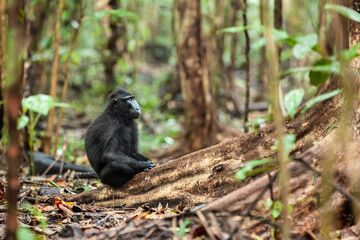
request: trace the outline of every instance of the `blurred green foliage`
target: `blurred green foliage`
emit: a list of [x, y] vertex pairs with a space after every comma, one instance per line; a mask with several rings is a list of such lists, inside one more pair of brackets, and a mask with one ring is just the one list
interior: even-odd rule
[[[127, 89], [135, 94], [143, 112], [139, 122], [140, 136], [140, 151], [146, 153], [174, 144], [181, 134], [182, 110], [175, 112], [163, 107], [169, 96], [174, 97], [176, 93], [167, 94], [169, 83], [177, 81], [176, 56], [173, 11], [173, 0], [126, 0], [118, 1], [119, 9], [111, 9], [107, 1], [85, 1], [67, 1], [62, 17], [60, 61], [64, 62], [67, 56], [75, 29], [80, 28], [79, 36], [71, 58], [69, 69], [70, 80], [67, 100], [74, 108], [66, 109], [64, 123], [67, 127], [64, 131], [69, 132], [75, 129], [84, 129], [105, 106], [106, 92], [106, 81], [104, 61], [114, 54], [108, 48], [108, 43], [111, 33], [109, 23], [126, 26], [125, 34], [117, 42], [121, 49], [121, 54], [117, 55], [114, 70], [116, 85]], [[306, 0], [302, 1], [284, 1], [284, 31], [274, 31], [274, 36], [282, 47], [281, 66], [284, 73], [281, 84], [286, 93], [294, 89], [304, 89], [304, 102], [311, 97], [314, 91], [309, 82], [309, 71], [314, 75], [327, 78], [329, 71], [323, 71], [327, 66], [315, 66], [322, 58], [318, 43], [318, 15], [319, 7], [319, 0]], [[214, 29], [221, 39], [224, 51], [222, 57], [227, 67], [230, 63], [231, 52], [236, 51], [236, 69], [235, 82], [237, 86], [244, 87], [243, 72], [245, 61], [244, 51], [245, 41], [242, 22], [242, 8], [237, 13], [237, 26], [231, 28], [232, 5], [230, 0], [222, 2], [224, 8], [220, 10], [216, 0], [201, 0], [203, 29], [206, 39], [211, 41]], [[45, 78], [48, 82], [53, 54], [54, 35], [53, 28], [55, 20], [56, 1], [31, 0], [31, 19], [35, 18], [36, 7], [49, 5], [48, 17], [36, 50], [31, 55], [31, 61], [41, 63], [46, 67], [44, 71]], [[260, 20], [259, 0], [248, 0], [247, 16], [251, 45], [250, 55], [252, 71], [256, 72], [252, 78], [254, 85], [259, 84], [257, 73], [264, 70], [262, 52], [265, 41]], [[66, 159], [79, 159], [83, 150], [83, 134], [69, 134]], [[231, 117], [222, 116], [223, 111], [219, 109], [220, 120], [239, 128], [239, 123]], [[212, 80], [213, 86], [220, 86], [224, 78], [219, 70]], [[291, 98], [294, 104], [288, 108], [292, 115], [302, 100]], [[238, 34], [238, 46], [232, 50], [231, 41], [233, 32]], [[60, 71], [58, 92], [60, 97], [63, 75]], [[84, 19], [79, 27], [79, 18], [82, 7], [84, 10]], [[40, 92], [47, 92], [48, 84], [41, 85]], [[260, 92], [262, 100], [266, 100], [266, 92]], [[61, 153], [63, 141], [60, 141], [58, 148]], [[307, 65], [297, 65], [301, 61]], [[214, 23], [218, 28], [213, 29]], [[220, 18], [222, 24], [218, 24]]]

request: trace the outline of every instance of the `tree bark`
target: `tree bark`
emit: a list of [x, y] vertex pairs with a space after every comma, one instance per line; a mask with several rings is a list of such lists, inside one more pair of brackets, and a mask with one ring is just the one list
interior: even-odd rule
[[[52, 10], [51, 5], [50, 6], [51, 1], [43, 1], [45, 2], [40, 1], [34, 6], [33, 13], [35, 17], [29, 24], [30, 26], [30, 37], [28, 40], [30, 43], [28, 55], [29, 53], [29, 58], [38, 51], [38, 48], [44, 27], [44, 25], [47, 21], [47, 16], [51, 14]], [[23, 90], [23, 99], [31, 95], [38, 94], [41, 83], [41, 77], [43, 69], [43, 63], [38, 61], [30, 61], [30, 65], [27, 68], [27, 70]]]
[[[109, 22], [109, 26], [111, 31], [111, 35], [109, 39], [107, 44], [107, 48], [109, 56], [106, 56], [103, 62], [105, 69], [105, 78], [106, 76], [105, 83], [106, 89], [105, 94], [105, 98], [113, 91], [116, 84], [116, 80], [114, 70], [114, 68], [117, 62], [117, 59], [121, 57], [121, 50], [118, 49], [118, 40], [126, 35], [126, 25], [120, 21], [113, 21], [110, 16]], [[119, 5], [118, 0], [110, 0], [108, 4], [113, 10], [119, 9]], [[122, 43], [123, 47], [125, 49], [126, 43]]]
[[[17, 121], [19, 117], [21, 102], [21, 94], [23, 74], [23, 68], [25, 31], [24, 26], [21, 22], [19, 14], [24, 8], [21, 1], [13, 1], [8, 7], [8, 20], [7, 39], [6, 70], [6, 91], [5, 106], [7, 118], [7, 122], [9, 142], [6, 152], [6, 160], [8, 169], [7, 176], [8, 187], [6, 192], [7, 206], [6, 233], [6, 239], [16, 239], [16, 233], [18, 224], [17, 213], [17, 194], [19, 187], [19, 181], [18, 177], [19, 165], [21, 158], [20, 133], [17, 129]], [[5, 5], [1, 5], [2, 8], [6, 6]], [[5, 12], [2, 10], [2, 14]]]
[[[246, 93], [245, 102], [244, 121], [244, 132], [246, 133], [249, 131], [248, 124], [249, 107], [250, 101], [250, 39], [249, 34], [247, 29], [245, 29], [244, 32], [246, 45], [245, 48], [245, 56], [246, 60], [245, 71]], [[248, 26], [247, 19], [247, 0], [243, 0], [243, 26], [246, 28]]]
[[183, 144], [185, 153], [191, 152], [197, 150], [213, 145], [219, 142], [217, 134], [223, 130], [217, 119], [215, 111], [215, 103], [214, 98], [210, 90], [210, 81], [208, 71], [208, 64], [206, 58], [206, 46], [204, 45], [201, 21], [201, 11], [200, 0], [193, 1], [189, 0], [175, 0], [175, 22], [176, 44], [177, 55], [181, 82], [182, 94], [184, 100], [185, 110], [185, 118], [184, 129], [185, 131]]
[[[6, 11], [6, 1], [1, 1], [0, 6], [0, 101], [4, 101], [4, 92], [6, 80], [6, 52], [7, 48], [6, 39], [6, 28], [7, 24]], [[3, 103], [0, 107], [0, 140], [1, 140], [3, 136], [4, 118], [4, 108]]]

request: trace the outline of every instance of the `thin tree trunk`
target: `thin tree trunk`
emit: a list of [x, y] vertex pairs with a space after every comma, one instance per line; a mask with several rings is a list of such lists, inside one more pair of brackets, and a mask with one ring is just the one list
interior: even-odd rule
[[[233, 83], [235, 76], [234, 77], [235, 72], [236, 60], [236, 52], [238, 40], [238, 33], [233, 33], [231, 37], [231, 50], [230, 59], [231, 63], [229, 67], [228, 75], [229, 77], [226, 90], [230, 93], [233, 89], [232, 88], [234, 84]], [[238, 16], [237, 18], [238, 11], [240, 8], [240, 0], [233, 0], [231, 3], [232, 8], [231, 27], [233, 27], [237, 26]]]
[[[109, 26], [111, 31], [111, 35], [108, 41], [107, 46], [107, 50], [109, 54], [103, 61], [105, 68], [105, 83], [106, 89], [105, 94], [105, 98], [113, 91], [116, 84], [116, 80], [114, 70], [114, 68], [117, 62], [117, 59], [121, 57], [121, 53], [118, 48], [118, 40], [123, 37], [126, 33], [126, 24], [119, 22], [113, 22], [110, 18]], [[119, 9], [119, 5], [118, 0], [110, 0], [108, 4], [113, 10]], [[123, 45], [126, 46], [125, 42]]]
[[[7, 24], [6, 11], [6, 1], [1, 1], [0, 4], [0, 101], [4, 101], [4, 93], [6, 81], [6, 58], [7, 60], [6, 54], [7, 48], [6, 37], [6, 33], [7, 29], [6, 28]], [[3, 135], [4, 123], [4, 104], [0, 104], [0, 140], [1, 140], [4, 134]]]
[[[283, 16], [282, 12], [283, 6], [282, 8], [283, 3], [281, 2], [284, 0], [275, 0], [274, 17], [274, 25], [275, 29], [280, 30], [284, 29], [283, 28], [282, 26], [283, 24]], [[282, 50], [280, 46], [278, 44], [277, 48], [278, 56], [279, 66], [281, 70], [281, 52]]]
[[246, 88], [245, 106], [244, 119], [244, 132], [247, 133], [249, 129], [248, 128], [248, 116], [249, 112], [250, 92], [250, 39], [248, 31], [246, 28], [247, 26], [247, 0], [243, 0], [243, 24], [245, 28], [245, 31], [244, 31], [246, 43], [245, 50], [246, 63], [245, 70], [246, 78], [245, 76]]
[[324, 56], [327, 56], [326, 41], [326, 33], [327, 13], [323, 8], [323, 7], [327, 2], [327, 0], [320, 0], [319, 3], [319, 23], [318, 28], [319, 42], [321, 49], [323, 52]]
[[[30, 23], [30, 38], [26, 40], [29, 41], [29, 46], [30, 44], [29, 50], [30, 58], [32, 54], [36, 53], [38, 49], [44, 26], [47, 21], [47, 17], [51, 11], [50, 3], [54, 1], [40, 1], [34, 6], [33, 13], [35, 17]], [[37, 94], [39, 90], [41, 82], [43, 66], [43, 63], [38, 61], [31, 61], [27, 69], [26, 76], [24, 83], [23, 92], [23, 99], [31, 95]]]
[[[268, 70], [268, 64], [266, 60], [265, 46], [264, 48], [264, 46], [259, 49], [260, 53], [260, 62], [258, 66], [257, 67], [257, 77], [256, 75], [257, 80], [258, 92], [257, 96], [255, 97], [255, 101], [258, 100], [264, 100], [266, 92], [268, 88], [268, 79], [266, 78]], [[260, 21], [261, 25], [264, 25], [264, 19], [262, 6], [260, 3], [259, 9]]]
[[182, 91], [185, 107], [185, 122], [184, 126], [185, 130], [184, 141], [186, 152], [191, 152], [211, 145], [214, 138], [214, 133], [217, 132], [217, 119], [215, 113], [214, 99], [210, 91], [210, 80], [208, 74], [208, 68], [204, 43], [202, 38], [201, 13], [200, 0], [175, 0], [175, 20], [176, 46], [178, 60]]
[[[60, 30], [61, 32], [61, 19], [62, 13], [64, 9], [64, 4], [65, 0], [59, 0], [59, 5], [57, 14], [55, 32], [54, 55], [51, 74], [51, 79], [50, 94], [54, 102], [56, 101], [57, 89], [58, 74], [59, 66], [59, 51], [61, 35]], [[46, 129], [43, 139], [42, 144], [43, 150], [46, 154], [50, 154], [50, 152], [52, 145], [51, 139], [53, 134], [54, 121], [55, 113], [55, 107], [52, 107], [49, 112], [48, 117]]]
[[[82, 22], [84, 14], [85, 9], [85, 5], [81, 10], [80, 18], [79, 18], [77, 30], [76, 28], [72, 39], [70, 48], [66, 59], [62, 69], [64, 76], [64, 84], [62, 92], [61, 102], [65, 102], [68, 86], [69, 79], [68, 70], [68, 65], [70, 61], [71, 57], [71, 55], [75, 47]], [[56, 128], [55, 137], [54, 156], [56, 156], [58, 144], [59, 132], [63, 115], [63, 109], [64, 108], [60, 107], [59, 110]]]
[[[23, 74], [23, 62], [25, 50], [24, 48], [25, 32], [24, 25], [20, 22], [19, 13], [24, 7], [22, 5], [23, 1], [13, 1], [8, 10], [8, 14], [7, 57], [6, 61], [7, 67], [6, 81], [7, 83], [5, 104], [8, 124], [8, 132], [9, 144], [6, 153], [6, 160], [8, 168], [7, 175], [8, 186], [6, 194], [7, 202], [7, 217], [6, 222], [7, 226], [6, 233], [6, 239], [16, 239], [17, 223], [17, 193], [19, 189], [19, 178], [18, 180], [19, 163], [21, 159], [20, 133], [17, 129], [17, 121], [19, 117], [21, 102], [21, 93]], [[6, 5], [1, 5], [1, 12], [4, 13], [3, 8]]]
[[[264, 12], [264, 20], [266, 29], [266, 33], [265, 33], [267, 41], [266, 50], [270, 71], [269, 78], [269, 96], [271, 107], [273, 111], [273, 117], [277, 134], [276, 138], [278, 142], [277, 156], [279, 168], [279, 174], [281, 175], [279, 183], [280, 185], [280, 199], [283, 206], [288, 206], [289, 185], [289, 177], [286, 166], [288, 159], [288, 154], [285, 149], [285, 140], [284, 142], [285, 133], [281, 108], [280, 81], [280, 48], [276, 46], [276, 44], [272, 36], [273, 25], [270, 16], [270, 7], [267, 0], [262, 0]], [[287, 207], [283, 207], [282, 212], [282, 239], [289, 239], [290, 230], [288, 216], [288, 211]], [[282, 21], [282, 16], [281, 12], [282, 8], [282, 0], [275, 0], [275, 4], [279, 4], [279, 6], [275, 5], [275, 19], [274, 21], [275, 27], [281, 27]]]
[[[231, 50], [230, 59], [231, 63], [230, 64], [229, 69], [226, 68], [224, 62], [223, 75], [226, 76], [224, 79], [225, 98], [233, 104], [235, 109], [235, 114], [239, 115], [240, 117], [242, 113], [241, 106], [241, 100], [237, 95], [239, 94], [234, 91], [234, 86], [236, 61], [237, 51], [238, 37], [238, 33], [233, 33], [231, 37]], [[231, 27], [233, 27], [237, 26], [238, 21], [238, 17], [237, 17], [239, 9], [240, 9], [240, 0], [233, 0], [231, 3], [232, 8]], [[223, 55], [222, 56], [221, 54], [221, 59], [223, 56]]]

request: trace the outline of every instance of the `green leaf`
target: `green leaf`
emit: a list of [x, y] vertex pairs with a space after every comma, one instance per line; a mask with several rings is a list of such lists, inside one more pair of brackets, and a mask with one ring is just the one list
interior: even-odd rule
[[291, 68], [283, 72], [282, 72], [281, 76], [282, 78], [286, 76], [294, 73], [305, 72], [309, 71], [313, 68], [311, 67], [294, 67], [296, 68]]
[[17, 123], [17, 127], [18, 131], [19, 129], [23, 129], [29, 122], [29, 117], [25, 115], [23, 115], [18, 119]]
[[264, 203], [264, 207], [269, 207], [273, 206], [273, 202], [274, 201], [270, 200]]
[[292, 119], [293, 119], [296, 112], [298, 106], [300, 105], [304, 95], [304, 90], [302, 89], [295, 89], [286, 94], [284, 98], [284, 105], [286, 110], [289, 114]]
[[[285, 152], [286, 150], [286, 155], [288, 155], [293, 148], [294, 148], [296, 139], [296, 135], [292, 134], [287, 134], [283, 136], [282, 135], [282, 140], [284, 148]], [[279, 145], [279, 141], [277, 140], [276, 139], [273, 146], [271, 146], [272, 151], [273, 150], [277, 150]]]
[[277, 29], [272, 29], [272, 34], [275, 41], [278, 41], [285, 40], [291, 37], [289, 35], [286, 31]]
[[280, 210], [281, 211], [283, 207], [283, 205], [281, 201], [275, 201], [273, 206], [275, 207], [273, 208]]
[[324, 7], [325, 10], [331, 10], [335, 11], [352, 20], [358, 22], [360, 22], [360, 14], [354, 10], [350, 8], [346, 7], [342, 5], [332, 4], [326, 4]]
[[307, 53], [311, 51], [311, 47], [301, 44], [296, 44], [293, 48], [293, 54], [296, 59], [300, 60], [304, 58]]
[[335, 61], [331, 59], [327, 59], [330, 64], [326, 64], [322, 65], [320, 62], [319, 65], [310, 66], [300, 67], [291, 68], [283, 72], [282, 72], [281, 76], [282, 78], [288, 75], [295, 73], [311, 71], [311, 72], [334, 73], [339, 73], [340, 71], [340, 67], [339, 62]]
[[184, 221], [180, 226], [177, 232], [180, 238], [181, 236], [181, 238], [185, 237], [187, 231], [186, 228], [186, 227], [192, 222], [188, 219]]
[[321, 102], [339, 94], [339, 93], [343, 91], [341, 89], [337, 89], [332, 91], [318, 96], [308, 101], [304, 108], [301, 112], [301, 114], [303, 114], [308, 110], [314, 105], [319, 102]]
[[258, 166], [275, 162], [273, 159], [257, 159], [255, 160], [251, 160], [246, 163], [245, 166], [237, 171], [235, 176], [237, 180], [242, 180], [246, 179], [247, 176], [252, 173], [253, 169]]
[[274, 219], [276, 219], [280, 216], [281, 212], [281, 210], [277, 209], [271, 209], [270, 212]]
[[287, 154], [288, 155], [295, 146], [296, 136], [297, 135], [291, 134], [285, 134], [283, 137], [284, 148]]
[[52, 181], [48, 180], [47, 182], [52, 186], [60, 190], [62, 189], [57, 185], [57, 184]]
[[72, 106], [70, 104], [66, 103], [59, 102], [55, 102], [54, 105], [56, 107], [69, 108]]
[[306, 45], [311, 46], [311, 48], [315, 46], [316, 45], [318, 41], [318, 37], [317, 34], [307, 34], [309, 35], [299, 36], [295, 38], [298, 44]]
[[318, 60], [311, 69], [309, 75], [311, 85], [318, 86], [324, 83], [330, 76], [332, 72], [338, 71], [338, 69], [336, 69], [336, 66], [332, 60], [327, 58], [323, 58], [319, 60]]
[[255, 119], [254, 124], [254, 132], [257, 134], [259, 131], [260, 126], [263, 122], [264, 123], [269, 120], [269, 116], [265, 116], [267, 117], [262, 117]]
[[307, 35], [295, 38], [297, 43], [293, 48], [293, 54], [296, 59], [303, 59], [307, 53], [311, 51], [313, 47], [317, 44], [318, 39], [317, 34], [311, 34]]
[[104, 10], [102, 11], [98, 11], [94, 13], [93, 17], [97, 20], [99, 20], [105, 17], [108, 13], [108, 11]]
[[36, 237], [33, 231], [26, 227], [19, 227], [16, 232], [16, 238], [19, 240], [35, 240], [36, 238]]
[[31, 96], [30, 96], [22, 100], [22, 104], [25, 112], [28, 110], [39, 113], [43, 115], [47, 115], [50, 109], [54, 106], [54, 102], [51, 96], [43, 94], [39, 94]]
[[349, 62], [356, 58], [360, 56], [358, 52], [358, 51], [360, 47], [360, 45], [358, 44], [357, 44], [350, 49], [343, 50], [341, 53], [341, 56], [344, 61]]
[[246, 30], [254, 30], [263, 31], [265, 30], [264, 26], [258, 25], [250, 25], [246, 26], [238, 26], [230, 27], [218, 30], [217, 32], [216, 30], [216, 34], [225, 33], [238, 33], [242, 32]]
[[273, 209], [270, 210], [270, 212], [272, 215], [274, 219], [276, 219], [280, 216], [283, 206], [283, 204], [279, 201], [275, 201], [273, 205]]

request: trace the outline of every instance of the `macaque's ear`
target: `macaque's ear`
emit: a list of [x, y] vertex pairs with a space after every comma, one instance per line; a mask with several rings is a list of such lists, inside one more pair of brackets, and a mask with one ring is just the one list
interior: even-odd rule
[[114, 99], [111, 101], [112, 107], [116, 108], [115, 107], [117, 106], [118, 102], [116, 99]]

